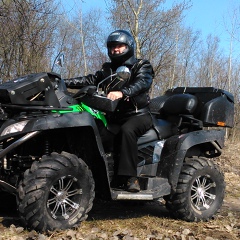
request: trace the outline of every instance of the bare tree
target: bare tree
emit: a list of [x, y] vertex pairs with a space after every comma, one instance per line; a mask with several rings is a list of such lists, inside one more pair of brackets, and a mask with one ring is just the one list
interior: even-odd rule
[[58, 39], [64, 39], [63, 48], [67, 59], [66, 66], [66, 74], [64, 77], [68, 78], [77, 76], [81, 76], [86, 75], [90, 73], [95, 73], [95, 71], [101, 68], [102, 63], [107, 60], [106, 50], [105, 33], [101, 25], [101, 17], [102, 15], [101, 10], [92, 9], [87, 12], [82, 12], [82, 8], [79, 8], [75, 15], [70, 18], [64, 18], [61, 25], [61, 31]]
[[12, 0], [14, 1], [1, 0], [0, 3], [1, 11], [0, 24], [1, 28], [0, 35], [0, 72], [2, 80], [6, 80], [15, 76], [21, 75], [33, 72], [43, 71], [46, 67], [46, 62], [49, 62], [49, 50], [53, 41], [54, 33], [56, 25], [56, 16], [53, 14], [55, 10], [52, 0], [45, 1], [35, 0], [31, 1], [23, 0]]
[[197, 51], [197, 56], [195, 59], [195, 63], [191, 71], [192, 73], [192, 79], [195, 79], [195, 81], [191, 83], [196, 86], [205, 87], [212, 87], [219, 88], [230, 91], [228, 85], [228, 58], [223, 52], [219, 45], [219, 38], [213, 35], [209, 35], [206, 40], [206, 42], [202, 41]]
[[239, 5], [237, 2], [235, 5], [233, 1], [231, 4], [231, 9], [226, 17], [224, 21], [225, 29], [229, 36], [229, 52], [227, 62], [227, 85], [226, 89], [234, 94], [235, 100], [235, 127], [231, 132], [232, 138], [234, 139], [238, 139], [239, 141], [240, 131], [240, 85], [239, 66], [240, 68], [238, 57], [239, 59], [239, 52], [235, 52], [235, 50], [238, 50], [240, 45], [240, 10]]
[[178, 45], [179, 50], [177, 62], [177, 76], [178, 80], [177, 82], [177, 86], [192, 86], [196, 85], [195, 78], [195, 70], [198, 66], [197, 61], [196, 61], [198, 56], [199, 52], [198, 53], [200, 42], [200, 35], [199, 31], [194, 31], [190, 28], [183, 28], [182, 26], [181, 31], [181, 38], [179, 42], [179, 47]]
[[176, 33], [183, 18], [183, 12], [190, 6], [184, 1], [181, 3], [173, 5], [171, 9], [167, 10], [164, 9], [164, 0], [125, 0], [121, 1], [117, 0], [109, 1], [110, 17], [113, 27], [116, 28], [126, 29], [130, 31], [134, 38], [136, 43], [136, 54], [137, 58], [145, 58], [150, 60], [153, 65], [156, 76], [154, 80], [152, 91], [152, 95], [159, 94], [163, 90], [172, 86], [175, 84], [175, 76], [173, 72], [176, 65], [176, 55], [177, 43], [176, 39], [180, 39], [181, 36], [176, 37]]

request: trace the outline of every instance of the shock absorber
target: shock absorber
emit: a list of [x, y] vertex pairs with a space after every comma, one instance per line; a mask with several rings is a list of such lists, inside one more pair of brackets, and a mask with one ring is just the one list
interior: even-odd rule
[[[0, 170], [4, 165], [4, 158], [2, 158], [0, 162]], [[3, 148], [3, 143], [1, 141], [0, 146], [0, 152]]]
[[45, 139], [45, 150], [44, 148], [45, 155], [49, 155], [50, 153], [50, 147], [49, 140]]
[[[5, 155], [1, 160], [0, 169], [3, 168], [5, 170], [9, 170], [10, 168], [9, 167], [9, 163]], [[3, 144], [1, 141], [0, 146], [0, 152], [3, 148]]]

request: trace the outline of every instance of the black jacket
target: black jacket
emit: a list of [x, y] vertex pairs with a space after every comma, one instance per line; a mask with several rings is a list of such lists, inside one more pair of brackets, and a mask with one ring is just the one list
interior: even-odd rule
[[[102, 83], [102, 88], [107, 95], [111, 91], [121, 91], [123, 94], [123, 98], [120, 100], [116, 111], [120, 114], [122, 114], [130, 112], [134, 112], [138, 113], [139, 109], [147, 108], [150, 100], [149, 95], [149, 90], [151, 86], [154, 75], [153, 68], [148, 60], [141, 60], [133, 58], [129, 58], [123, 65], [129, 68], [131, 72], [131, 76], [127, 82], [120, 81], [117, 77], [110, 78], [106, 81]], [[66, 86], [69, 88], [80, 88], [84, 86], [91, 85], [97, 86], [100, 81], [109, 76], [115, 72], [118, 66], [114, 66], [111, 62], [107, 62], [103, 64], [102, 69], [94, 74], [90, 74], [86, 76], [68, 79], [65, 79]]]

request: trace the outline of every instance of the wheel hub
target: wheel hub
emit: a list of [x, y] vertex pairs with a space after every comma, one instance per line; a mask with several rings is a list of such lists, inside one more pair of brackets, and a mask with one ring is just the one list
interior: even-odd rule
[[72, 215], [78, 210], [80, 206], [78, 203], [80, 201], [82, 193], [82, 189], [78, 187], [76, 183], [77, 179], [71, 176], [64, 176], [58, 180], [56, 184], [53, 185], [50, 189], [49, 199], [48, 199], [47, 203], [47, 207], [49, 208], [51, 216], [55, 219], [60, 218], [69, 219], [71, 215]]
[[205, 210], [209, 209], [211, 205], [214, 201], [216, 197], [216, 191], [215, 189], [216, 185], [209, 176], [199, 176], [194, 182], [191, 188], [191, 201], [194, 207], [198, 210]]
[[60, 202], [60, 203], [64, 202], [64, 201], [67, 197], [67, 192], [63, 191], [59, 191], [56, 196], [56, 201]]
[[205, 193], [205, 192], [204, 188], [200, 187], [198, 188], [197, 189], [197, 193], [198, 197], [203, 198]]

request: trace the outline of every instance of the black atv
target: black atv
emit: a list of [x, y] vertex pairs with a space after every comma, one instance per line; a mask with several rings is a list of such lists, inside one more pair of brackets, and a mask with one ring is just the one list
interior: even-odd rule
[[[111, 188], [111, 182], [114, 177], [114, 154], [111, 150], [111, 143], [102, 141], [100, 129], [105, 128], [110, 134], [115, 135], [116, 126], [112, 126], [107, 122], [104, 112], [114, 112], [118, 101], [112, 101], [100, 94], [99, 87], [88, 86], [75, 93], [68, 91], [64, 82], [58, 74], [53, 72], [46, 72], [27, 75], [0, 85], [0, 108], [1, 112], [0, 147], [0, 191], [6, 191], [16, 196], [19, 213], [24, 224], [27, 228], [41, 231], [70, 228], [78, 225], [81, 221], [85, 220], [92, 207], [95, 195], [114, 200], [152, 201], [165, 198], [167, 208], [173, 216], [188, 221], [211, 220], [221, 207], [224, 197], [225, 185], [223, 173], [213, 159], [221, 155], [224, 144], [225, 132], [224, 128], [233, 126], [234, 108], [234, 100], [232, 94], [226, 91], [210, 87], [201, 88], [181, 87], [167, 90], [164, 95], [152, 99], [150, 106], [155, 126], [138, 139], [139, 156], [138, 173], [141, 189], [139, 193], [132, 193], [120, 188]], [[128, 77], [127, 69], [118, 69], [116, 75], [124, 80]]]

